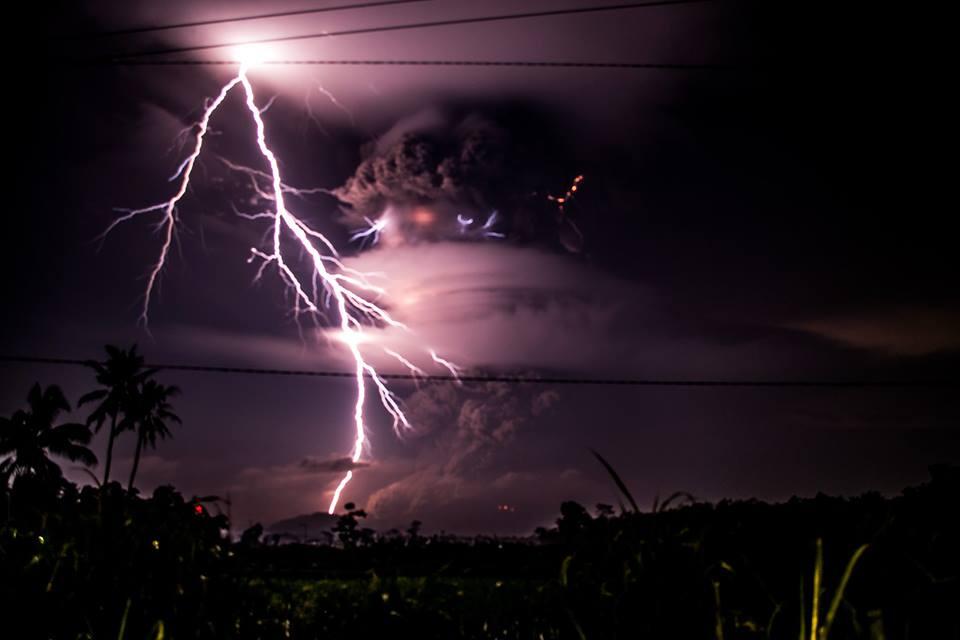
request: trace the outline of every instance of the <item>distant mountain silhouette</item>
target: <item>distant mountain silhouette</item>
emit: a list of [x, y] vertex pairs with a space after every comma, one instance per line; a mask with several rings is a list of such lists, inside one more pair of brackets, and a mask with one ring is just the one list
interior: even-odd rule
[[276, 536], [293, 537], [303, 541], [315, 539], [322, 541], [329, 541], [331, 532], [337, 521], [337, 517], [324, 512], [316, 512], [311, 514], [305, 514], [278, 521], [267, 528], [267, 534]]

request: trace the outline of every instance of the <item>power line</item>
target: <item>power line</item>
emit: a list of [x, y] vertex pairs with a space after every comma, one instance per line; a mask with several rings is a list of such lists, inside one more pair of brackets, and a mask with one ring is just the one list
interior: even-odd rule
[[[456, 377], [451, 375], [430, 375], [394, 374], [377, 374], [384, 379], [413, 381], [492, 382], [524, 384], [672, 387], [771, 388], [821, 388], [844, 389], [873, 388], [885, 389], [896, 388], [914, 388], [923, 389], [960, 387], [960, 380], [950, 380], [752, 380], [748, 379], [732, 380], [702, 379], [698, 380], [617, 378], [532, 377], [503, 375], [468, 375]], [[174, 371], [254, 375], [292, 376], [333, 378], [355, 378], [355, 372], [323, 370], [306, 370], [178, 364], [150, 363], [151, 368]], [[0, 356], [0, 362], [11, 363], [86, 366], [95, 361], [78, 359], [29, 356]]]
[[69, 40], [94, 39], [182, 29], [238, 22], [261, 20], [342, 11], [397, 5], [429, 2], [434, 0], [382, 0], [378, 1], [325, 7], [311, 9], [295, 10], [208, 20], [185, 22], [162, 25], [153, 25], [127, 28], [109, 31], [88, 33], [64, 38]]
[[[325, 59], [268, 60], [257, 65], [376, 66], [438, 66], [461, 67], [522, 67], [567, 68], [620, 69], [685, 70], [732, 70], [740, 67], [721, 64], [652, 63], [632, 62], [509, 60], [441, 60], [345, 59], [341, 60]], [[241, 60], [137, 60], [111, 59], [94, 62], [123, 66], [240, 66]]]
[[358, 28], [262, 39], [207, 45], [198, 45], [155, 49], [116, 55], [108, 58], [130, 58], [211, 50], [237, 46], [286, 42], [301, 40], [408, 30], [515, 20], [615, 11], [710, 2], [714, 2], [719, 0], [651, 0], [651, 1], [539, 11], [531, 12], [441, 20]]

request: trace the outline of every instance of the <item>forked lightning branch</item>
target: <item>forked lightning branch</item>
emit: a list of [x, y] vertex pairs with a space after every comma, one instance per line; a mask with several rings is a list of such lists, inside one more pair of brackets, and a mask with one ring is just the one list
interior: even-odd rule
[[[256, 279], [272, 269], [291, 293], [294, 318], [298, 321], [305, 315], [318, 324], [339, 326], [338, 340], [351, 355], [356, 381], [353, 415], [355, 438], [350, 457], [354, 463], [360, 462], [367, 447], [365, 404], [369, 379], [383, 408], [392, 418], [395, 432], [400, 435], [411, 428], [400, 401], [391, 391], [363, 351], [373, 342], [366, 339], [365, 328], [389, 326], [409, 330], [377, 302], [387, 291], [370, 281], [368, 275], [345, 266], [332, 242], [322, 233], [309, 225], [288, 207], [285, 196], [290, 190], [283, 181], [276, 156], [268, 144], [262, 108], [258, 107], [248, 71], [259, 62], [246, 54], [237, 73], [208, 104], [193, 129], [196, 133], [191, 151], [170, 180], [179, 186], [168, 200], [142, 208], [126, 210], [105, 231], [104, 236], [119, 224], [143, 216], [158, 215], [157, 228], [162, 238], [158, 257], [149, 272], [139, 321], [146, 327], [158, 280], [167, 262], [178, 223], [178, 207], [188, 192], [196, 163], [201, 154], [212, 118], [229, 94], [238, 88], [244, 93], [246, 107], [255, 125], [256, 145], [268, 170], [261, 175], [269, 182], [269, 189], [260, 194], [271, 203], [269, 210], [254, 216], [269, 221], [268, 247], [251, 247], [250, 260], [260, 262]], [[290, 241], [308, 257], [309, 273], [303, 274], [284, 247]], [[344, 489], [354, 476], [349, 469], [334, 488], [328, 511], [334, 513]], [[432, 362], [456, 376], [458, 368], [428, 347], [423, 347]], [[384, 347], [382, 351], [410, 369], [410, 358]]]

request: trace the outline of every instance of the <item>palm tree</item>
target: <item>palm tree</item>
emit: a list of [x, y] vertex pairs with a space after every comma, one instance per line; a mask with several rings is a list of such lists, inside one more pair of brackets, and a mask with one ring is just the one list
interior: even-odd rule
[[180, 393], [179, 387], [164, 385], [153, 380], [146, 380], [139, 388], [132, 404], [131, 421], [135, 426], [137, 433], [137, 442], [133, 465], [129, 478], [128, 491], [132, 490], [138, 469], [143, 447], [147, 445], [154, 450], [158, 439], [162, 440], [172, 435], [165, 422], [170, 421], [180, 424], [182, 420], [173, 411], [169, 400]]
[[77, 423], [55, 424], [61, 412], [70, 412], [70, 406], [61, 389], [53, 384], [44, 389], [37, 383], [31, 389], [27, 397], [28, 409], [16, 411], [11, 418], [0, 418], [0, 456], [9, 456], [0, 463], [0, 480], [5, 486], [14, 475], [31, 475], [46, 480], [56, 480], [62, 477], [61, 468], [48, 457], [54, 455], [89, 466], [97, 465], [97, 458], [87, 446], [93, 437], [87, 425]]
[[78, 402], [78, 406], [98, 401], [99, 403], [87, 419], [87, 425], [94, 424], [94, 429], [97, 433], [109, 422], [108, 442], [103, 484], [107, 485], [110, 476], [114, 443], [119, 433], [134, 428], [128, 417], [131, 412], [131, 405], [139, 386], [155, 373], [156, 369], [145, 369], [143, 357], [137, 353], [136, 345], [124, 350], [108, 344], [105, 348], [109, 357], [105, 363], [90, 361], [85, 364], [95, 371], [97, 382], [103, 387], [84, 395]]

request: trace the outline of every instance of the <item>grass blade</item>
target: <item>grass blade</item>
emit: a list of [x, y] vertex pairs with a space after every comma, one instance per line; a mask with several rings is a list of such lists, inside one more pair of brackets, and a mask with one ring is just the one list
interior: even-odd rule
[[821, 537], [816, 540], [816, 552], [813, 579], [811, 615], [810, 640], [817, 640], [819, 627], [819, 601], [822, 577], [823, 559], [823, 543]]
[[848, 562], [840, 583], [834, 595], [819, 636], [819, 640], [826, 640], [830, 629], [832, 625], [846, 588], [853, 571], [856, 565], [869, 546], [867, 543], [859, 547], [854, 553]]
[[605, 468], [619, 489], [627, 499], [635, 513], [639, 513], [639, 507], [627, 487], [610, 463], [600, 454], [591, 448], [591, 452]]

